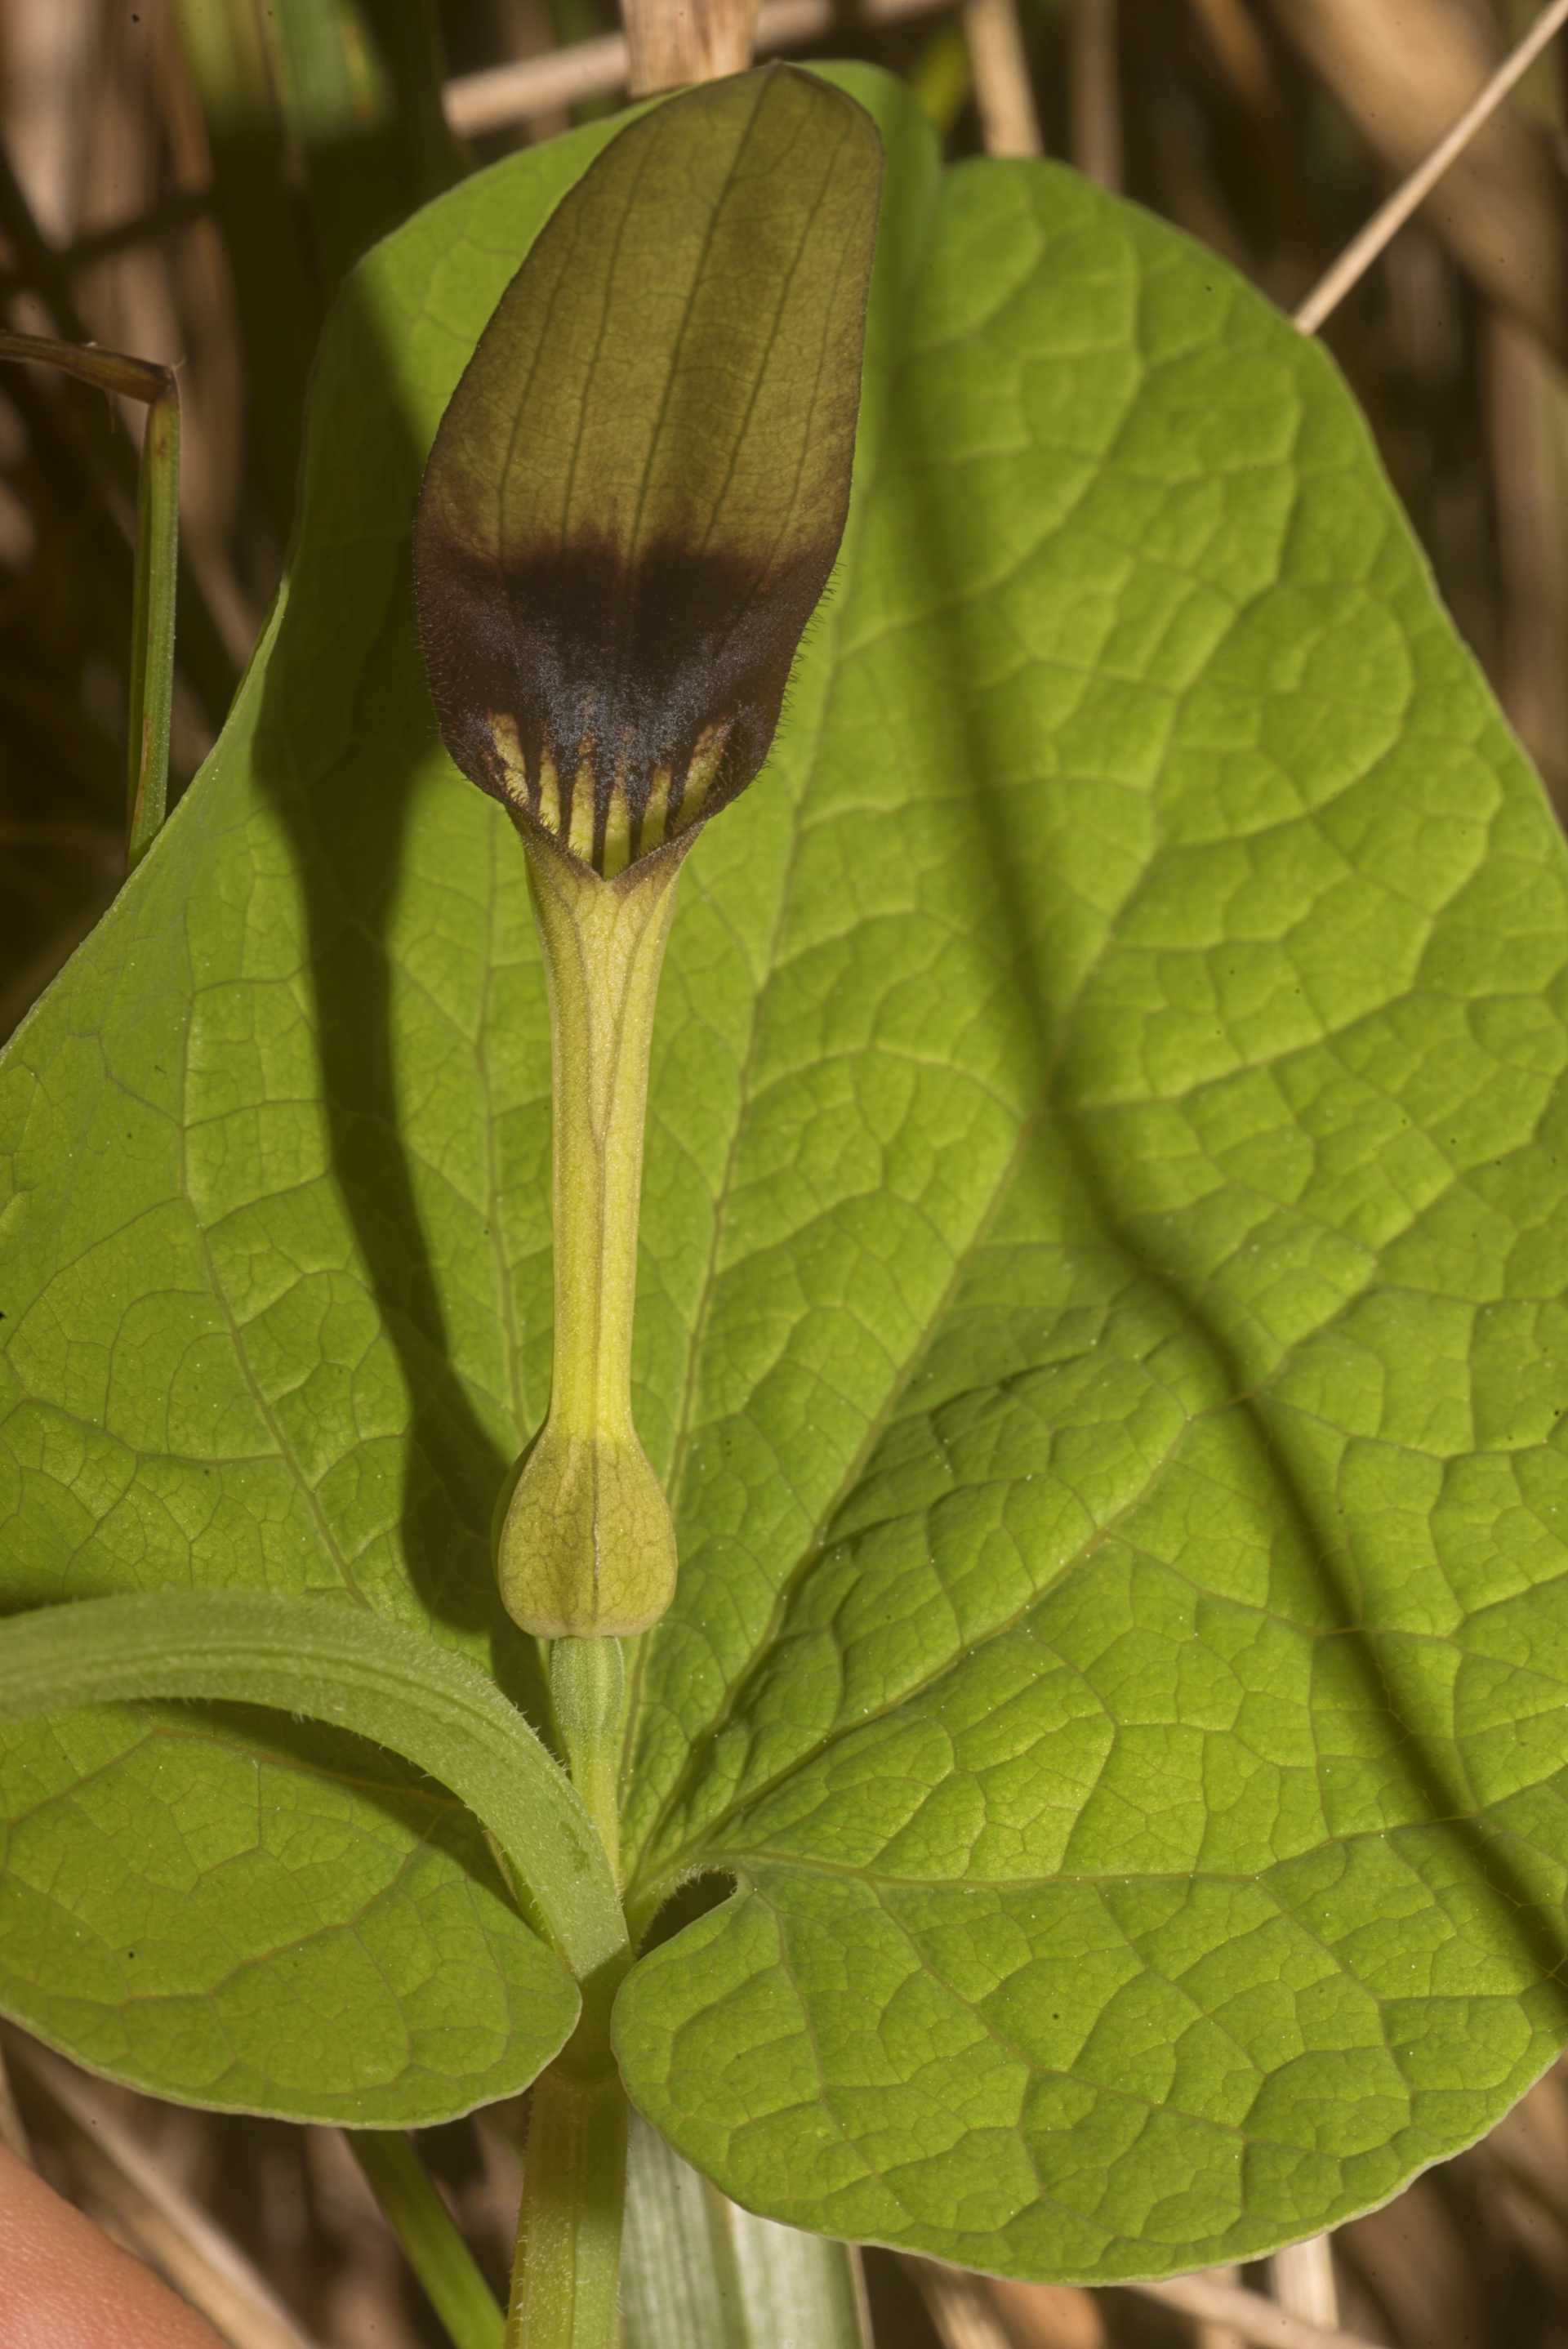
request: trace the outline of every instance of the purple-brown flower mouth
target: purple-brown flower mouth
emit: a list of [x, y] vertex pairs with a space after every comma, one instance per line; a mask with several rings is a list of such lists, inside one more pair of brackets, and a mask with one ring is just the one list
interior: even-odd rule
[[771, 741], [799, 637], [831, 569], [837, 542], [797, 554], [778, 576], [723, 555], [694, 555], [676, 546], [653, 546], [628, 574], [613, 545], [577, 547], [510, 560], [497, 570], [428, 528], [420, 531], [418, 576], [427, 673], [449, 750], [460, 769], [514, 814], [607, 878], [707, 819], [747, 786], [762, 765]]

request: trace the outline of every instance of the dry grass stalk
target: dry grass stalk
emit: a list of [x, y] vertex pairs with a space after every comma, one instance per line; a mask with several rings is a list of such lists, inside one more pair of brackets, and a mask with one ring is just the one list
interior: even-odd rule
[[72, 2165], [84, 2189], [129, 2246], [151, 2261], [232, 2345], [232, 2349], [310, 2349], [310, 2344], [250, 2261], [177, 2184], [113, 2111], [96, 2084], [35, 2044], [12, 2035], [6, 2044], [20, 2070], [68, 2125]]
[[1109, 2342], [1102, 2302], [1088, 2291], [1067, 2286], [1026, 2284], [1009, 2279], [987, 2278], [986, 2287], [1013, 2349], [1107, 2349]]
[[1270, 2282], [1280, 2307], [1291, 2314], [1327, 2327], [1337, 2326], [1340, 2314], [1330, 2235], [1324, 2233], [1284, 2248], [1270, 2261]]
[[22, 2160], [30, 2164], [32, 2157], [26, 2132], [13, 2091], [4, 2053], [0, 2050], [0, 2144]]
[[1562, 385], [1537, 345], [1509, 319], [1495, 316], [1487, 322], [1483, 355], [1489, 412], [1493, 513], [1501, 593], [1495, 681], [1505, 712], [1560, 797], [1568, 775], [1568, 710], [1562, 652], [1568, 603], [1568, 544], [1563, 527], [1562, 414], [1553, 431], [1553, 409], [1562, 410]]
[[1260, 114], [1277, 110], [1277, 94], [1269, 58], [1256, 21], [1243, 0], [1190, 0], [1191, 5], [1242, 101]]
[[[1242, 2338], [1231, 2325], [1201, 2319], [1194, 2327], [1194, 2349], [1245, 2349]], [[1215, 2266], [1202, 2271], [1204, 2276], [1222, 2284], [1233, 2287], [1241, 2284], [1242, 2270], [1234, 2263]]]
[[1226, 2284], [1209, 2272], [1132, 2286], [1137, 2292], [1174, 2307], [1203, 2323], [1224, 2327], [1257, 2349], [1375, 2349], [1375, 2345], [1339, 2328], [1322, 2325], [1288, 2313], [1275, 2302], [1239, 2284]]
[[1118, 45], [1118, 0], [1077, 0], [1067, 25], [1068, 47], [1068, 60], [1072, 153], [1075, 163], [1087, 176], [1111, 189], [1120, 185], [1123, 167]]
[[1568, 18], [1568, 0], [1550, 0], [1518, 47], [1493, 71], [1470, 18], [1439, 0], [1393, 9], [1366, 6], [1366, 0], [1274, 0], [1277, 16], [1365, 135], [1387, 163], [1408, 175], [1301, 305], [1295, 320], [1304, 332], [1315, 332], [1412, 213], [1444, 182], [1442, 196], [1431, 208], [1432, 222], [1477, 285], [1560, 357], [1568, 357], [1568, 326], [1561, 294], [1568, 279], [1568, 209], [1563, 206], [1562, 176], [1546, 140], [1523, 120], [1501, 111], [1505, 97]]
[[[454, 78], [447, 84], [444, 98], [448, 123], [458, 137], [477, 138], [548, 114], [554, 109], [627, 88], [630, 49], [624, 36], [610, 36]], [[849, 17], [830, 0], [763, 0], [756, 15], [754, 47], [758, 55], [773, 54], [813, 43], [838, 27], [881, 26], [936, 12], [944, 0], [859, 0]]]
[[975, 99], [985, 151], [993, 156], [1025, 157], [1041, 154], [1043, 143], [1015, 0], [965, 0], [961, 16], [969, 55]]
[[635, 98], [742, 71], [750, 63], [756, 16], [756, 0], [623, 0], [623, 17], [627, 37], [629, 92]]
[[930, 2320], [944, 2349], [1016, 2349], [1014, 2339], [996, 2309], [985, 2280], [932, 2261], [912, 2257], [907, 2263], [918, 2284]]

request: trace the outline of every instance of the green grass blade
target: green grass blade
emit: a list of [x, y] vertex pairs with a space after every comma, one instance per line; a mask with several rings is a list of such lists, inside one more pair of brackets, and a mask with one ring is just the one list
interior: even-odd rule
[[442, 113], [440, 45], [430, 10], [420, 0], [280, 0], [265, 19], [275, 62], [277, 85], [291, 139], [304, 160], [306, 200], [323, 283], [332, 286], [368, 246], [460, 176], [459, 156]]
[[160, 828], [166, 814], [179, 564], [180, 409], [177, 381], [170, 368], [123, 354], [14, 333], [0, 333], [0, 359], [44, 365], [106, 392], [141, 400], [148, 408], [139, 480], [130, 650], [128, 669], [128, 865], [133, 869]]
[[150, 406], [144, 434], [139, 479], [128, 706], [128, 866], [133, 870], [160, 829], [167, 812], [178, 569], [181, 415], [178, 388], [172, 378]]
[[287, 172], [286, 137], [260, 11], [253, 0], [179, 0], [178, 21], [186, 63], [201, 108], [212, 160], [212, 207], [231, 268], [244, 359], [247, 436], [276, 541], [284, 543], [292, 516], [300, 449], [305, 380], [324, 308], [295, 192]]
[[403, 2132], [347, 2130], [346, 2137], [380, 2207], [455, 2349], [501, 2349], [504, 2315], [409, 2137]]

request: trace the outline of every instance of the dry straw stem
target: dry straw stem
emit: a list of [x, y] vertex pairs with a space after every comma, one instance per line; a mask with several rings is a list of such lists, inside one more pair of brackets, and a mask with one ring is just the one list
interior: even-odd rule
[[1190, 0], [1191, 5], [1241, 100], [1256, 113], [1271, 115], [1277, 111], [1276, 94], [1269, 57], [1257, 23], [1242, 0]]
[[150, 2152], [119, 2119], [96, 2086], [58, 2058], [15, 2033], [6, 2042], [9, 2057], [67, 2125], [72, 2166], [81, 2185], [133, 2248], [148, 2257], [235, 2349], [312, 2349], [310, 2344], [248, 2260], [203, 2211], [173, 2184]]
[[1109, 189], [1119, 187], [1123, 174], [1118, 44], [1118, 0], [1078, 0], [1067, 26], [1068, 45], [1068, 66], [1073, 162], [1088, 177]]
[[[456, 78], [446, 84], [444, 101], [449, 127], [460, 138], [477, 138], [590, 98], [611, 94], [628, 87], [630, 47], [623, 36], [609, 36]], [[832, 0], [763, 0], [755, 20], [754, 49], [762, 56], [805, 46], [846, 23]], [[858, 0], [851, 22], [857, 26], [883, 25], [937, 12], [944, 0]]]
[[925, 2259], [913, 2258], [907, 2262], [918, 2285], [933, 2327], [945, 2349], [1017, 2349], [1011, 2328], [1003, 2323], [983, 2279]]
[[1274, 2256], [1270, 2265], [1270, 2280], [1275, 2301], [1288, 2313], [1330, 2328], [1337, 2325], [1340, 2317], [1330, 2235], [1322, 2233], [1284, 2248]]
[[[1201, 2319], [1192, 2327], [1194, 2349], [1245, 2349], [1242, 2336], [1229, 2325]], [[1229, 2287], [1240, 2285], [1243, 2271], [1238, 2264], [1220, 2264], [1198, 2272], [1200, 2276]]]
[[1468, 22], [1440, 0], [1390, 10], [1358, 0], [1274, 0], [1277, 16], [1364, 133], [1389, 164], [1409, 174], [1302, 304], [1295, 321], [1303, 332], [1315, 333], [1413, 212], [1447, 176], [1441, 200], [1432, 209], [1432, 222], [1480, 287], [1560, 356], [1568, 358], [1568, 327], [1561, 295], [1568, 278], [1568, 216], [1561, 174], [1545, 140], [1527, 122], [1499, 111], [1501, 102], [1568, 17], [1568, 0], [1551, 0], [1527, 35], [1465, 106], [1489, 60]]
[[[944, 2349], [1099, 2349], [1106, 2337], [1099, 2306], [1090, 2293], [1054, 2289], [1032, 2309], [1033, 2287], [969, 2275], [936, 2262], [913, 2258], [909, 2261]], [[1130, 2285], [1130, 2290], [1173, 2307], [1195, 2320], [1205, 2339], [1223, 2337], [1256, 2349], [1372, 2349], [1374, 2345], [1330, 2323], [1313, 2321], [1211, 2271], [1164, 2282]]]
[[1374, 2344], [1336, 2327], [1320, 2324], [1291, 2313], [1244, 2286], [1225, 2283], [1210, 2274], [1188, 2276], [1132, 2286], [1139, 2292], [1162, 2302], [1204, 2323], [1223, 2326], [1255, 2349], [1374, 2349]]
[[1495, 313], [1486, 323], [1481, 353], [1485, 374], [1496, 548], [1501, 588], [1494, 679], [1508, 717], [1545, 773], [1561, 809], [1568, 770], [1568, 707], [1561, 653], [1564, 613], [1568, 611], [1568, 546], [1561, 523], [1563, 482], [1563, 394], [1556, 370], [1533, 340], [1511, 319]]
[[966, 0], [961, 13], [984, 144], [987, 154], [1001, 157], [1039, 156], [1043, 143], [1015, 0]]
[[15, 2101], [3, 2052], [0, 2050], [0, 2144], [24, 2162], [31, 2164], [32, 2155], [25, 2126]]
[[1091, 2292], [1077, 2287], [1030, 2284], [1010, 2279], [972, 2275], [933, 2261], [912, 2258], [908, 2262], [922, 2292], [932, 2325], [945, 2349], [1107, 2349], [1109, 2339], [1102, 2304]]
[[987, 2279], [989, 2295], [1005, 2326], [1010, 2349], [1110, 2349], [1104, 2303], [1089, 2291], [1070, 2286], [1027, 2284], [1010, 2279]]
[[628, 88], [633, 97], [645, 96], [744, 71], [750, 62], [758, 0], [625, 0], [623, 8], [628, 55]]

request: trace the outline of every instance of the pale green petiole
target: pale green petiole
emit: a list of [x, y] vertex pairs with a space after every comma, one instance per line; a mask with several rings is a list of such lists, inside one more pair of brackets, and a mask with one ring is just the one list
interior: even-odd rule
[[497, 1566], [502, 1601], [522, 1630], [552, 1640], [631, 1634], [653, 1624], [675, 1591], [676, 1551], [669, 1508], [632, 1422], [630, 1368], [647, 1070], [658, 981], [683, 852], [678, 843], [608, 881], [538, 836], [525, 838], [534, 911], [544, 955], [552, 1014], [553, 1077], [554, 1318], [552, 1382], [547, 1422], [522, 1461], [499, 1529]]

